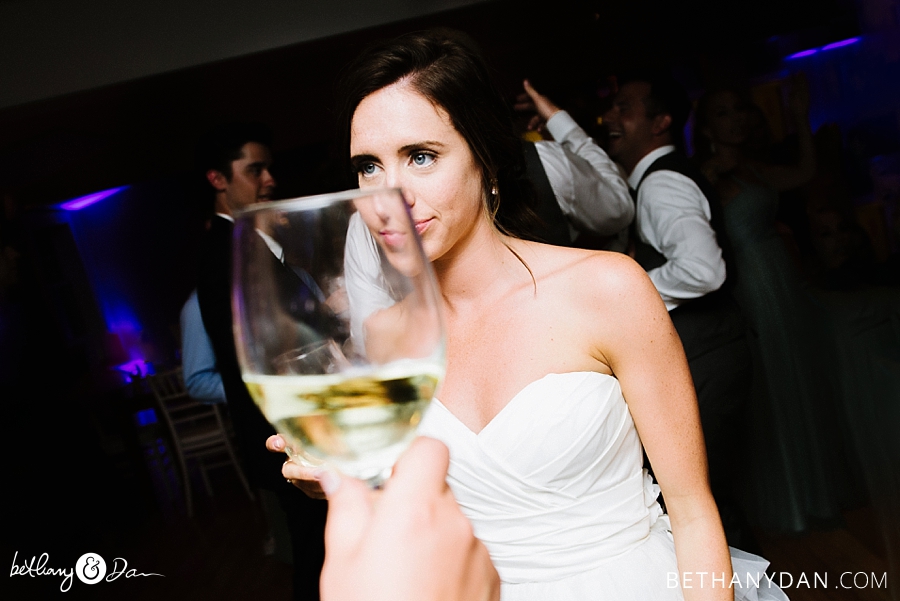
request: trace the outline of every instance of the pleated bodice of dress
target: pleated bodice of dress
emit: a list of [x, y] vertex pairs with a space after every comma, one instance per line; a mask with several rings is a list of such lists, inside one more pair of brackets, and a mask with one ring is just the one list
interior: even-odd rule
[[[678, 601], [683, 599], [681, 588], [673, 580], [679, 574], [669, 521], [657, 502], [659, 488], [643, 468], [642, 446], [617, 378], [591, 371], [548, 375], [524, 387], [478, 434], [470, 430], [436, 399], [426, 413], [418, 433], [443, 441], [450, 449], [450, 466], [447, 481], [462, 509], [471, 522], [476, 535], [486, 546], [502, 580], [501, 601], [523, 601], [616, 599], [620, 601]], [[732, 564], [743, 585], [734, 587], [736, 600], [787, 600], [782, 591], [764, 584], [767, 562], [762, 558], [732, 549]], [[766, 586], [746, 585], [749, 578]]]
[[595, 372], [551, 374], [528, 385], [513, 398], [479, 434], [472, 432], [438, 401], [428, 411], [419, 432], [447, 443], [452, 457], [448, 480], [457, 499], [472, 523], [477, 536], [485, 543], [504, 582], [520, 582], [561, 578], [598, 565], [633, 548], [648, 537], [651, 526], [662, 513], [656, 501], [659, 490], [643, 469], [641, 444], [616, 378]]

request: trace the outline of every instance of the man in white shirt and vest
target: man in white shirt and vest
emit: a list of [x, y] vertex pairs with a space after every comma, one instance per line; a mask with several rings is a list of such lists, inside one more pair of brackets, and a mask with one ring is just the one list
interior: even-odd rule
[[710, 479], [730, 545], [751, 551], [757, 547], [733, 493], [736, 474], [742, 473], [737, 454], [738, 413], [746, 404], [750, 387], [751, 361], [744, 321], [727, 288], [726, 278], [729, 248], [721, 219], [721, 207], [710, 184], [680, 150], [682, 132], [691, 108], [686, 92], [672, 78], [655, 74], [644, 74], [621, 80], [613, 105], [603, 118], [609, 133], [609, 154], [625, 169], [636, 205], [635, 220], [630, 231], [634, 258], [644, 267], [663, 299], [684, 346], [697, 393], [709, 461]]

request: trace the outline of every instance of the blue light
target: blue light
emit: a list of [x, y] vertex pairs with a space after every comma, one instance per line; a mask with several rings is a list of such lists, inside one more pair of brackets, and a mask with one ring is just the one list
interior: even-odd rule
[[126, 342], [136, 342], [143, 327], [134, 315], [132, 309], [124, 305], [124, 301], [114, 298], [109, 301], [103, 303], [104, 313], [107, 317], [107, 327], [110, 332], [126, 337], [134, 337], [135, 339]]
[[836, 48], [842, 47], [856, 43], [860, 41], [860, 37], [854, 37], [829, 44], [821, 47], [822, 52]]
[[96, 203], [129, 187], [123, 186], [87, 195], [67, 201], [59, 205], [59, 208], [70, 211], [76, 211]]
[[135, 420], [138, 426], [141, 427], [157, 423], [157, 417], [155, 411], [151, 408], [150, 408], [136, 412], [134, 415]]
[[810, 49], [808, 50], [802, 51], [791, 55], [785, 58], [789, 60], [800, 58], [812, 55], [817, 53], [819, 49]]

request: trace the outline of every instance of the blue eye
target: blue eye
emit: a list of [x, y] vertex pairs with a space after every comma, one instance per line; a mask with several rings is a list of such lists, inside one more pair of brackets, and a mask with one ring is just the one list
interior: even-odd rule
[[360, 166], [359, 171], [361, 173], [364, 175], [372, 175], [376, 172], [376, 167], [374, 163], [365, 163]]
[[416, 152], [411, 155], [411, 159], [414, 164], [418, 166], [429, 166], [434, 162], [435, 158], [432, 154], [423, 152]]

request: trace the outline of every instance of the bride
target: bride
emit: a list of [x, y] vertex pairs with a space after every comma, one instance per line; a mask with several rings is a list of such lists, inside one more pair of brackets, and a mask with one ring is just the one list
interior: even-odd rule
[[[439, 279], [448, 331], [447, 376], [419, 432], [443, 441], [450, 450], [449, 486], [501, 575], [503, 601], [557, 599], [731, 599], [761, 581], [760, 598], [785, 599], [781, 590], [766, 588], [765, 560], [728, 549], [707, 478], [707, 466], [696, 398], [682, 347], [658, 293], [642, 269], [625, 255], [549, 246], [528, 240], [532, 219], [522, 153], [506, 103], [496, 89], [482, 58], [468, 42], [444, 30], [406, 35], [361, 54], [344, 77], [344, 125], [352, 166], [361, 187], [403, 187], [424, 248]], [[311, 495], [321, 494], [312, 470], [287, 462], [282, 473]], [[642, 444], [653, 466], [658, 487], [642, 468]], [[663, 513], [656, 499], [662, 489], [668, 513]]]

